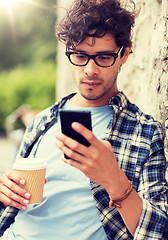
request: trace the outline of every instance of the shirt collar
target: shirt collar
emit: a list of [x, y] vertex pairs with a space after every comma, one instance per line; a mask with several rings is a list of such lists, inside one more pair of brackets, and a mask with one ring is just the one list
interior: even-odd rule
[[119, 92], [118, 94], [110, 99], [108, 105], [114, 107], [115, 113], [120, 112], [126, 107], [128, 103], [128, 99], [127, 98], [123, 92]]
[[[119, 92], [118, 94], [110, 99], [108, 103], [109, 106], [113, 107], [116, 114], [119, 112], [120, 112], [127, 106], [128, 100], [124, 93], [123, 92]], [[50, 111], [51, 111], [51, 118], [56, 117], [57, 117], [58, 110], [62, 108], [62, 107], [68, 99], [72, 98], [76, 93], [73, 93], [71, 94], [67, 96], [66, 96], [59, 101], [52, 107]]]

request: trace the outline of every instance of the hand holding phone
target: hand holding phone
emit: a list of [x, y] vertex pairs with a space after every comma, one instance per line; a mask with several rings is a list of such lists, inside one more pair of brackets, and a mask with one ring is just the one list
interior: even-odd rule
[[[90, 144], [82, 135], [78, 133], [74, 130], [72, 129], [71, 124], [74, 122], [78, 122], [80, 123], [90, 130], [92, 130], [91, 117], [91, 112], [89, 111], [82, 111], [60, 110], [59, 113], [60, 113], [61, 125], [62, 133], [84, 145], [88, 147], [90, 146]], [[69, 158], [69, 157], [65, 155], [64, 154], [65, 158]]]

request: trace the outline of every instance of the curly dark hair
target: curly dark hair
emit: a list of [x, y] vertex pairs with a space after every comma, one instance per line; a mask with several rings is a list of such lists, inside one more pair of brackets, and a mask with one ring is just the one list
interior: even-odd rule
[[[69, 9], [64, 17], [56, 26], [56, 33], [57, 39], [65, 44], [67, 48], [75, 49], [77, 45], [81, 43], [87, 36], [98, 37], [102, 37], [107, 33], [111, 33], [114, 37], [118, 47], [124, 46], [125, 47], [132, 47], [132, 27], [134, 26], [136, 13], [135, 8], [135, 3], [131, 0], [131, 3], [133, 3], [133, 8], [130, 8], [127, 3], [127, 0], [124, 1], [126, 2], [125, 7], [120, 6], [122, 5], [120, 0], [75, 0]], [[132, 9], [130, 11], [126, 9]]]

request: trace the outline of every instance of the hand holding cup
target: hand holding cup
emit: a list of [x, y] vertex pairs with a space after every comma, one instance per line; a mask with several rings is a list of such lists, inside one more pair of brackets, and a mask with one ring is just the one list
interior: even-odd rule
[[26, 182], [24, 186], [23, 187], [25, 190], [31, 193], [31, 196], [29, 204], [36, 204], [41, 202], [43, 197], [43, 193], [45, 181], [46, 168], [46, 164], [44, 160], [36, 158], [32, 158], [31, 157], [27, 158], [23, 158], [17, 159], [14, 165], [14, 172], [18, 175], [25, 179]]

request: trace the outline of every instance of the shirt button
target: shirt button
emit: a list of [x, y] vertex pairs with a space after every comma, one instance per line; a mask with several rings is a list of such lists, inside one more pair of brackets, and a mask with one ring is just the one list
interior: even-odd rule
[[45, 130], [45, 126], [41, 126], [41, 131], [44, 131]]

